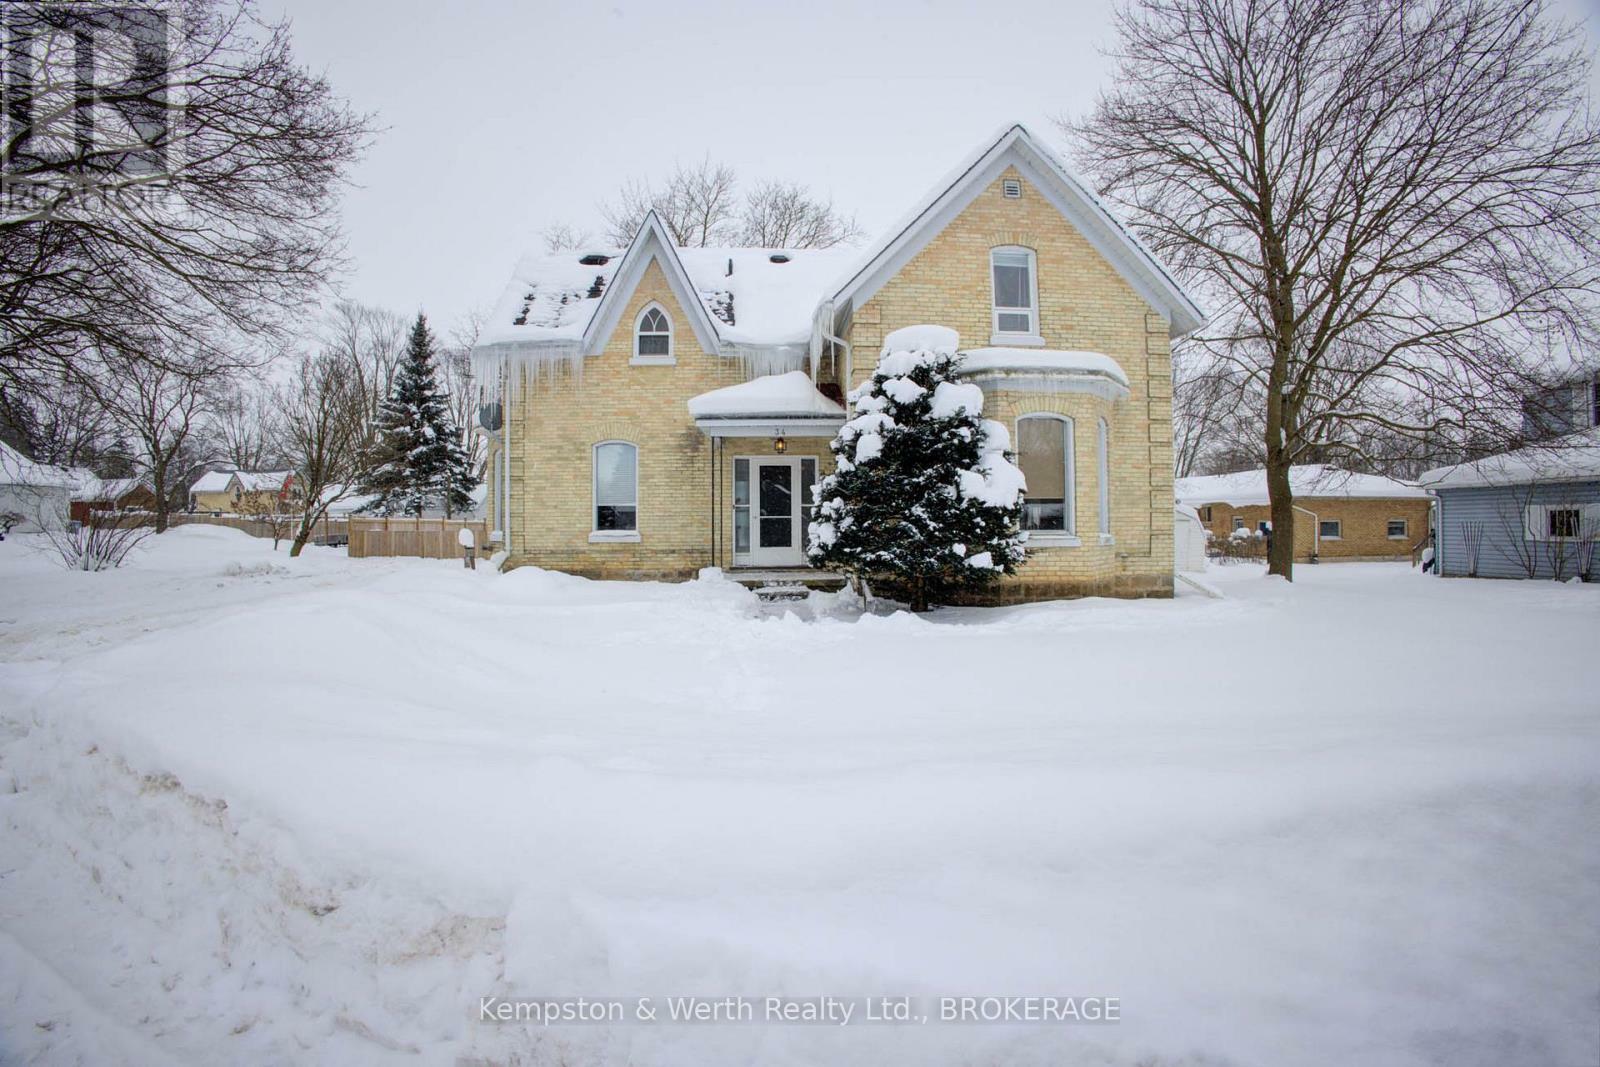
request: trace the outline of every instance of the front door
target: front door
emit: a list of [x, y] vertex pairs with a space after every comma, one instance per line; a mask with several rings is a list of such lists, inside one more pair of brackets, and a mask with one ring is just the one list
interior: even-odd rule
[[751, 563], [758, 566], [800, 566], [803, 562], [799, 459], [764, 459], [752, 459], [754, 514]]

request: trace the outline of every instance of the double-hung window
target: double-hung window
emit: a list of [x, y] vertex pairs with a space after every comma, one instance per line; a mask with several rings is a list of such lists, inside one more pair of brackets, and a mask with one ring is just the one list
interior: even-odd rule
[[1014, 246], [991, 249], [991, 267], [993, 290], [992, 329], [997, 341], [1037, 338], [1039, 332], [1037, 305], [1036, 259], [1032, 249]]

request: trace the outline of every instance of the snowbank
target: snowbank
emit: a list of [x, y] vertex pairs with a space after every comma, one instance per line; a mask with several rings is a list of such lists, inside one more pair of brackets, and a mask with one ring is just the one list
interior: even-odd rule
[[[236, 531], [188, 526], [158, 538], [133, 566], [101, 576], [60, 571], [10, 539], [0, 545], [0, 770], [16, 777], [0, 825], [0, 1022], [10, 1052], [44, 1061], [713, 1064], [758, 1062], [1395, 1064], [1594, 1063], [1600, 739], [1585, 663], [1600, 619], [1600, 588], [1422, 580], [1402, 564], [1301, 568], [1292, 588], [1246, 566], [1210, 570], [1228, 599], [1075, 602], [893, 616], [853, 615], [843, 594], [812, 623], [757, 611], [751, 594], [713, 572], [685, 585], [597, 582], [532, 569], [497, 575], [446, 561], [351, 560], [326, 550], [295, 561]], [[475, 1022], [479, 996], [813, 995], [828, 991], [936, 997], [990, 992], [1119, 996], [1125, 1021], [1115, 1026], [537, 1026]], [[1334, 664], [1339, 685], [1314, 684]]]

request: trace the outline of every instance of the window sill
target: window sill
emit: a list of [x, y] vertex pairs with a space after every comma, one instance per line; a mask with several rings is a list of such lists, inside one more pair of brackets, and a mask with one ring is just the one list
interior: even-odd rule
[[1046, 341], [1042, 336], [1035, 334], [1008, 334], [996, 332], [991, 335], [990, 345], [997, 347], [1045, 347]]
[[1082, 540], [1076, 535], [1053, 532], [1030, 531], [1028, 536], [1027, 545], [1031, 547], [1060, 547], [1069, 548], [1082, 546]]
[[1102, 546], [1111, 546], [1116, 544], [1114, 535], [1107, 533], [1102, 533], [1098, 535], [1098, 543]]
[[671, 366], [676, 364], [675, 357], [656, 357], [638, 356], [636, 355], [630, 359], [630, 365], [635, 366]]
[[642, 540], [638, 531], [592, 531], [588, 537], [589, 543], [637, 543]]

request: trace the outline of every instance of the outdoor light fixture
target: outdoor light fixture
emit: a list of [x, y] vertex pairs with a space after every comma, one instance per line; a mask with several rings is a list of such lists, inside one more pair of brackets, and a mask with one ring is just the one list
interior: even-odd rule
[[775, 437], [773, 443], [774, 451], [778, 454], [785, 454], [787, 447], [786, 439], [780, 430]]

